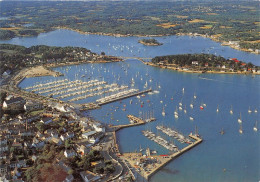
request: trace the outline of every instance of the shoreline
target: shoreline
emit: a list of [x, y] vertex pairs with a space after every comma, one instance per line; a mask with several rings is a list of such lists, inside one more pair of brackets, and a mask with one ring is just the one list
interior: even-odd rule
[[160, 68], [164, 69], [168, 69], [173, 70], [179, 72], [190, 73], [205, 74], [209, 73], [207, 74], [235, 74], [252, 75], [260, 75], [260, 73], [259, 73], [251, 72], [253, 73], [247, 72], [229, 72], [213, 71], [207, 71], [203, 72], [205, 71], [195, 70], [180, 70], [179, 68], [175, 67], [163, 66], [156, 65], [150, 62], [145, 62], [141, 60], [140, 60], [142, 63], [147, 65]]
[[[209, 36], [203, 34], [193, 33], [186, 33], [168, 34], [150, 35], [129, 34], [119, 34], [111, 33], [95, 32], [97, 33], [89, 32], [85, 32], [81, 30], [77, 29], [73, 29], [68, 27], [54, 27], [54, 29], [64, 29], [73, 31], [77, 32], [81, 34], [102, 35], [106, 36], [123, 37], [155, 37], [172, 36], [187, 36], [194, 37], [198, 36], [211, 39], [212, 41], [221, 43], [221, 46], [228, 46], [232, 48], [233, 49], [237, 50], [254, 54], [260, 54], [260, 52], [251, 51], [250, 49], [241, 48], [237, 47], [234, 45], [229, 44], [225, 41], [222, 41], [218, 39], [218, 38], [213, 35]], [[155, 46], [160, 46], [158, 45], [157, 45]]]

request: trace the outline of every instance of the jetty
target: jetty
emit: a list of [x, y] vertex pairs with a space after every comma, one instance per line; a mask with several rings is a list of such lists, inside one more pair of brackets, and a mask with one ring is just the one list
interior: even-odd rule
[[[150, 156], [150, 154], [145, 157], [143, 157], [142, 153], [123, 153], [120, 157], [126, 160], [130, 163], [132, 167], [137, 168], [138, 168], [139, 172], [145, 179], [149, 180], [149, 178], [159, 171], [162, 168], [170, 162], [181, 155], [187, 152], [191, 149], [199, 144], [204, 140], [201, 138], [196, 134], [195, 135], [191, 134], [188, 136], [193, 140], [195, 140], [192, 143], [182, 149], [175, 152], [171, 154], [167, 155], [154, 155]], [[142, 165], [137, 166], [137, 164], [139, 164], [143, 162], [148, 160], [149, 161], [146, 166]]]
[[[109, 126], [111, 127], [109, 128], [115, 128], [116, 131], [121, 130], [119, 129], [135, 126], [142, 125], [148, 122], [146, 122], [146, 121], [140, 118], [133, 115], [127, 115], [127, 117], [130, 121], [130, 124], [120, 125]], [[151, 121], [155, 121], [156, 120], [155, 118], [151, 118]]]
[[113, 102], [120, 100], [121, 100], [131, 97], [138, 95], [145, 94], [143, 93], [151, 92], [152, 90], [151, 88], [143, 91], [136, 92], [138, 91], [135, 89], [134, 89], [130, 92], [126, 94], [118, 95], [115, 97], [110, 98], [103, 100], [98, 100], [97, 102], [100, 106], [103, 105]]

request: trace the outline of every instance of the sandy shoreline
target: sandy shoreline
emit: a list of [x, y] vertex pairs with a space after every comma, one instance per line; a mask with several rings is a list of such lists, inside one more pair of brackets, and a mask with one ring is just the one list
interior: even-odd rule
[[58, 72], [51, 70], [44, 66], [35, 66], [37, 67], [33, 67], [29, 68], [26, 70], [25, 71], [22, 75], [24, 77], [28, 78], [33, 77], [48, 76], [55, 76], [53, 77], [61, 76], [62, 74]]

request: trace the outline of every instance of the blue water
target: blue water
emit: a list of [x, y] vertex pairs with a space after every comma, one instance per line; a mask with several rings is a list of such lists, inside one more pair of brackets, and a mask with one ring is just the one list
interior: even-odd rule
[[122, 56], [126, 56], [153, 57], [163, 55], [175, 54], [192, 53], [208, 53], [222, 56], [226, 58], [236, 58], [242, 61], [248, 62], [252, 62], [253, 64], [260, 65], [259, 55], [249, 53], [236, 50], [231, 48], [227, 46], [221, 46], [221, 44], [213, 41], [208, 38], [198, 37], [182, 36], [178, 37], [178, 36], [157, 37], [155, 38], [164, 45], [160, 46], [145, 46], [136, 42], [143, 37], [118, 37], [95, 35], [88, 35], [80, 34], [76, 32], [68, 30], [60, 29], [55, 31], [40, 34], [38, 37], [30, 37], [14, 38], [10, 40], [0, 41], [0, 43], [6, 43], [22, 45], [28, 47], [35, 45], [65, 46], [76, 46], [88, 48], [94, 52], [99, 53], [103, 51], [108, 55]]
[[[140, 146], [144, 148], [149, 147], [162, 155], [170, 152], [143, 136], [141, 131], [145, 129], [151, 130], [169, 140], [173, 140], [155, 129], [155, 125], [162, 124], [175, 128], [186, 135], [194, 131], [196, 125], [204, 140], [201, 144], [174, 160], [150, 179], [154, 182], [167, 181], [206, 181], [226, 181], [251, 182], [260, 180], [260, 133], [252, 131], [256, 120], [260, 121], [260, 76], [213, 74], [204, 74], [200, 76], [196, 74], [182, 73], [170, 70], [147, 66], [136, 60], [129, 60], [125, 62], [104, 64], [88, 64], [60, 67], [53, 69], [64, 73], [64, 77], [42, 77], [26, 79], [19, 85], [23, 88], [39, 82], [44, 82], [66, 78], [70, 80], [80, 79], [87, 80], [88, 76], [106, 81], [110, 84], [116, 82], [121, 85], [128, 84], [133, 77], [135, 81], [135, 88], [142, 89], [147, 80], [148, 86], [160, 91], [160, 94], [147, 95], [139, 100], [135, 97], [130, 98], [103, 106], [101, 109], [86, 113], [103, 122], [116, 125], [129, 123], [126, 114], [132, 114], [138, 116], [140, 112], [153, 111], [157, 121], [148, 124], [121, 130], [117, 133], [120, 150], [124, 152], [139, 150]], [[83, 46], [95, 52], [105, 51], [110, 54], [128, 56], [134, 55], [146, 57], [167, 54], [191, 52], [199, 52], [206, 47], [215, 47], [210, 50], [226, 57], [235, 57], [239, 59], [254, 61], [259, 60], [259, 56], [238, 51], [222, 46], [208, 39], [197, 37], [193, 38], [187, 37], [178, 37], [157, 38], [161, 42], [165, 41], [163, 47], [149, 47], [137, 44], [138, 37], [123, 37], [119, 38], [91, 35], [82, 35], [75, 32], [64, 30], [57, 30], [37, 37], [27, 38], [16, 38], [8, 42], [28, 46], [42, 44], [61, 46], [71, 45], [76, 46]], [[187, 109], [187, 114], [179, 110], [179, 118], [175, 120], [173, 112], [180, 101]], [[242, 117], [243, 134], [239, 134], [239, 125], [237, 121], [240, 113]], [[123, 51], [111, 48], [112, 44], [124, 46]], [[95, 100], [100, 97], [77, 101], [77, 103], [84, 103]], [[203, 102], [207, 105], [203, 111], [198, 108]], [[167, 116], [163, 117], [161, 113], [164, 105]], [[181, 147], [186, 146], [174, 140], [175, 144]], [[133, 45], [132, 52], [124, 47]], [[234, 112], [233, 116], [229, 112], [231, 105]], [[224, 135], [219, 134], [222, 128], [226, 131]], [[193, 110], [189, 106], [191, 102], [195, 103]], [[250, 115], [248, 112], [249, 106], [253, 111]], [[189, 116], [194, 117], [194, 121], [189, 121]], [[86, 74], [86, 78], [80, 78], [81, 74]], [[215, 112], [219, 104], [219, 113]], [[195, 93], [198, 99], [192, 98]], [[181, 88], [185, 88], [184, 94]], [[109, 49], [108, 42], [111, 41]], [[144, 103], [142, 108], [140, 102]], [[132, 98], [133, 103], [129, 104]], [[121, 110], [126, 107], [126, 111]], [[258, 112], [254, 113], [255, 108]]]

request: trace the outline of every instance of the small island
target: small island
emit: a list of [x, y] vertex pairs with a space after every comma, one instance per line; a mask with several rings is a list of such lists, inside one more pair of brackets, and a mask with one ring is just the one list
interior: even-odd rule
[[157, 46], [162, 45], [164, 44], [160, 43], [155, 39], [142, 39], [137, 42], [140, 43], [144, 45], [151, 46]]
[[172, 69], [183, 72], [200, 73], [221, 73], [221, 74], [225, 73], [250, 74], [260, 74], [260, 70], [259, 66], [254, 66], [251, 62], [247, 63], [244, 62], [237, 59], [238, 58], [233, 58], [227, 59], [223, 57], [214, 55], [212, 54], [179, 54], [181, 55], [176, 55], [158, 56], [154, 57], [150, 63], [148, 63], [149, 65], [154, 66], [159, 66], [157, 67]]

